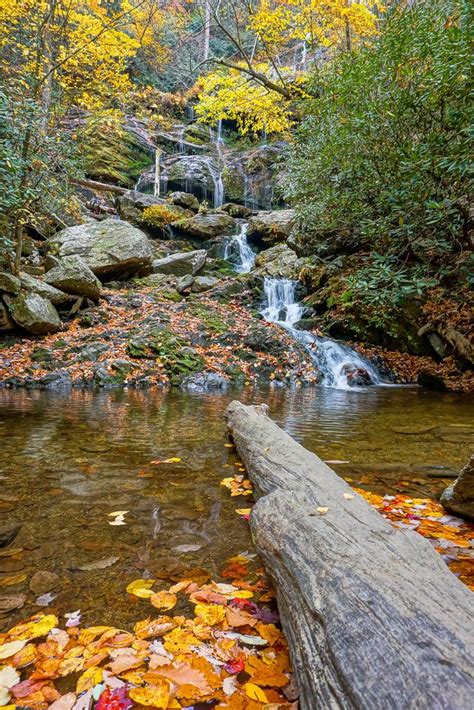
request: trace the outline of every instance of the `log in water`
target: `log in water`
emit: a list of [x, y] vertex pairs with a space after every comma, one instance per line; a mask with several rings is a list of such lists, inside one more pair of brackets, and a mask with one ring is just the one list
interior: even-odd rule
[[263, 408], [232, 402], [227, 409], [228, 428], [253, 483], [258, 500], [251, 514], [251, 530], [257, 548], [275, 582], [282, 619], [300, 689], [301, 710], [320, 708], [356, 708], [367, 710], [420, 708], [462, 710], [473, 707], [474, 685], [473, 595], [451, 572], [428, 541], [413, 531], [396, 529], [321, 460], [298, 444], [267, 417]]

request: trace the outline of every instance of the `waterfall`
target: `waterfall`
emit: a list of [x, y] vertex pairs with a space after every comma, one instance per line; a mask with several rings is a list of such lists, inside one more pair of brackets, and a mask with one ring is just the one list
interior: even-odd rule
[[[231, 260], [234, 264], [235, 268], [238, 273], [248, 273], [253, 267], [255, 260], [255, 254], [248, 244], [247, 239], [248, 223], [244, 221], [241, 225], [238, 233], [230, 238], [225, 247], [224, 254], [224, 259]], [[238, 260], [234, 260], [236, 256]]]
[[220, 145], [224, 144], [224, 140], [222, 136], [222, 119], [219, 119], [218, 123], [217, 124], [217, 136], [216, 141], [217, 145], [222, 144]]
[[154, 173], [153, 194], [156, 197], [160, 197], [160, 166], [161, 150], [157, 149], [155, 152], [155, 169]]
[[265, 320], [279, 325], [289, 331], [296, 340], [304, 345], [316, 366], [324, 377], [323, 385], [339, 389], [349, 389], [357, 385], [381, 384], [381, 378], [375, 367], [365, 358], [346, 345], [330, 339], [313, 335], [305, 331], [298, 330], [295, 326], [302, 316], [304, 311], [303, 307], [296, 299], [297, 282], [287, 279], [278, 279], [266, 277], [264, 281], [264, 292], [266, 304], [261, 313]]
[[178, 153], [182, 155], [186, 153], [185, 141], [184, 140], [185, 130], [185, 126], [181, 126], [183, 127], [179, 130], [178, 137]]

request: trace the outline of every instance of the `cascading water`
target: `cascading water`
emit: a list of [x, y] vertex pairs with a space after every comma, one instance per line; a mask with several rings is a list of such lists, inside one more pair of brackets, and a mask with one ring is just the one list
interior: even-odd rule
[[253, 268], [255, 261], [255, 254], [250, 247], [247, 240], [248, 223], [244, 222], [240, 226], [239, 232], [230, 238], [225, 247], [224, 252], [224, 259], [231, 261], [234, 265], [235, 269], [238, 273], [248, 273]]
[[381, 384], [381, 379], [379, 373], [371, 363], [348, 346], [329, 339], [313, 335], [305, 331], [298, 330], [295, 326], [302, 316], [304, 309], [296, 299], [297, 282], [287, 279], [279, 279], [266, 277], [264, 281], [264, 291], [266, 304], [261, 313], [265, 320], [279, 325], [289, 331], [295, 339], [305, 346], [318, 369], [324, 377], [323, 385], [340, 389], [349, 389], [358, 385]]

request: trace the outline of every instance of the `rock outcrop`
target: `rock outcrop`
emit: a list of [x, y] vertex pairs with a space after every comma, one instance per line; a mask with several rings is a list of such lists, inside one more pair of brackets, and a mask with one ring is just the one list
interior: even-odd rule
[[44, 278], [45, 282], [69, 294], [87, 297], [96, 302], [99, 299], [101, 291], [101, 283], [83, 259], [76, 255], [65, 256], [61, 261], [60, 265], [56, 266], [46, 273]]
[[61, 259], [66, 256], [77, 255], [83, 258], [93, 273], [102, 280], [127, 277], [137, 274], [150, 272], [153, 254], [149, 240], [143, 232], [125, 221], [113, 219], [107, 219], [98, 223], [89, 223], [67, 228], [56, 234], [48, 240], [47, 244], [50, 251]]
[[206, 214], [198, 214], [191, 218], [181, 221], [177, 225], [171, 225], [181, 232], [191, 236], [206, 240], [222, 234], [230, 234], [234, 232], [236, 227], [236, 223], [234, 219], [225, 213], [210, 213]]
[[458, 477], [452, 485], [445, 489], [439, 500], [446, 509], [455, 514], [474, 520], [474, 455], [472, 455], [469, 461], [461, 471]]
[[10, 314], [15, 323], [29, 332], [38, 335], [57, 332], [62, 328], [62, 324], [58, 314], [55, 308], [50, 301], [34, 293], [21, 293], [17, 296], [5, 295], [4, 299], [6, 303]]
[[190, 274], [195, 276], [205, 264], [207, 254], [206, 250], [197, 250], [189, 252], [178, 252], [170, 255], [163, 258], [154, 260], [152, 264], [153, 272], [157, 274], [170, 274], [178, 276], [182, 276]]
[[298, 276], [298, 265], [299, 261], [296, 253], [284, 244], [278, 244], [259, 253], [256, 258], [255, 263], [255, 271], [260, 274], [276, 278], [296, 279]]
[[28, 291], [34, 293], [51, 302], [55, 307], [69, 303], [74, 300], [72, 296], [49, 284], [41, 279], [33, 277], [29, 274], [22, 272], [20, 276], [22, 287]]
[[247, 234], [249, 241], [268, 246], [284, 241], [290, 236], [294, 223], [295, 216], [294, 211], [290, 209], [285, 210], [263, 211], [257, 213], [249, 219], [249, 226]]

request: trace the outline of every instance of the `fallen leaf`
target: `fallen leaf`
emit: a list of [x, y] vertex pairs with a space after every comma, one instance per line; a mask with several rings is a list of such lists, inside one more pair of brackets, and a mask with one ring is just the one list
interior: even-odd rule
[[4, 577], [0, 579], [0, 586], [11, 586], [19, 584], [23, 582], [28, 578], [26, 574], [20, 574], [14, 575]]
[[70, 692], [60, 697], [57, 701], [55, 701], [49, 706], [49, 710], [72, 710], [75, 704], [77, 698], [76, 693]]
[[55, 600], [57, 595], [54, 595], [48, 592], [48, 593], [38, 596], [35, 602], [36, 605], [41, 606], [48, 606]]
[[68, 613], [63, 614], [67, 619], [65, 626], [69, 628], [78, 626], [81, 622], [81, 612], [80, 610], [76, 610], [76, 611]]
[[154, 593], [151, 589], [156, 580], [137, 579], [127, 585], [126, 590], [129, 594], [131, 594], [140, 598], [147, 598], [152, 597]]
[[265, 693], [261, 688], [256, 685], [252, 683], [245, 683], [243, 687], [244, 691], [249, 698], [263, 703], [268, 703], [267, 697]]
[[177, 597], [175, 594], [165, 591], [161, 591], [153, 594], [150, 598], [150, 601], [153, 606], [158, 609], [162, 611], [167, 611], [171, 609], [176, 605], [177, 601]]
[[109, 557], [107, 558], [103, 558], [87, 564], [75, 568], [84, 571], [100, 570], [111, 566], [117, 562], [121, 557]]
[[225, 607], [221, 605], [211, 604], [197, 604], [195, 608], [195, 615], [209, 625], [214, 626], [223, 621], [226, 615]]
[[112, 517], [123, 516], [129, 512], [130, 511], [123, 510], [125, 511], [115, 511], [108, 514], [109, 517]]
[[354, 495], [348, 493], [344, 493], [343, 496], [346, 500], [350, 500], [354, 499]]
[[0, 660], [9, 658], [17, 653], [26, 645], [27, 641], [25, 640], [19, 640], [15, 641], [0, 645]]
[[11, 666], [8, 665], [3, 667], [0, 671], [0, 686], [4, 687], [9, 689], [18, 684], [20, 680], [20, 676], [16, 670]]
[[158, 679], [156, 684], [145, 687], [132, 688], [129, 692], [130, 698], [135, 702], [145, 706], [149, 706], [161, 709], [167, 708], [170, 698], [170, 683], [164, 679]]

